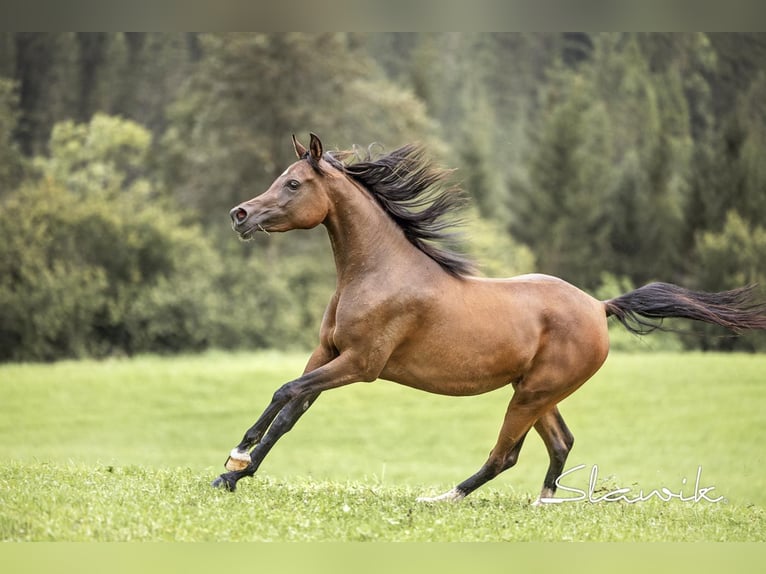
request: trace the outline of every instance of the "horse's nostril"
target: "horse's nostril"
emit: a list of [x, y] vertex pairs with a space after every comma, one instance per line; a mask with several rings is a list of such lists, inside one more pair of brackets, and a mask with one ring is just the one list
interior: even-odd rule
[[242, 223], [247, 217], [247, 211], [242, 208], [235, 208], [231, 213], [232, 219], [237, 223]]

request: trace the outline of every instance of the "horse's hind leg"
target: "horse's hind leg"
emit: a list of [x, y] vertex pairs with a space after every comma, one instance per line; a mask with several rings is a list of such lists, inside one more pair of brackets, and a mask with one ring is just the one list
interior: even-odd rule
[[548, 393], [530, 393], [522, 389], [517, 389], [510, 403], [496, 444], [483, 466], [473, 475], [445, 494], [432, 498], [423, 497], [417, 500], [424, 502], [430, 502], [446, 500], [460, 500], [516, 463], [526, 434], [542, 413], [549, 409], [552, 401]]
[[593, 374], [603, 361], [602, 355], [593, 355], [593, 361], [583, 363], [581, 354], [563, 353], [559, 350], [552, 360], [542, 360], [517, 383], [495, 446], [487, 460], [477, 473], [462, 482], [449, 492], [434, 499], [420, 499], [425, 501], [436, 500], [460, 500], [516, 463], [524, 438], [529, 430], [540, 421], [537, 428], [544, 440], [549, 437], [550, 441], [549, 452], [554, 449], [545, 485], [555, 486], [555, 480], [560, 474], [573, 439], [555, 407], [557, 403], [573, 392]]
[[541, 504], [544, 499], [553, 497], [556, 491], [556, 481], [562, 472], [568, 456], [574, 443], [574, 437], [566, 425], [557, 407], [554, 407], [539, 418], [534, 427], [544, 441], [549, 454], [550, 462], [539, 498], [535, 501], [535, 505]]
[[[525, 437], [523, 436], [513, 447], [504, 459], [501, 467], [498, 467], [493, 460], [493, 455], [490, 453], [490, 458], [481, 468], [478, 472], [455, 488], [443, 494], [433, 497], [419, 497], [417, 501], [422, 502], [457, 501], [462, 499], [468, 494], [500, 473], [510, 468], [516, 464]], [[494, 454], [496, 449], [492, 449]]]

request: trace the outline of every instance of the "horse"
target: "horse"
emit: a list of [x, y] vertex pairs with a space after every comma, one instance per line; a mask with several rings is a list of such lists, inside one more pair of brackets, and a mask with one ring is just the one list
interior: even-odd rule
[[297, 158], [263, 193], [234, 207], [230, 212], [233, 229], [245, 241], [259, 232], [272, 233], [326, 226], [337, 272], [337, 285], [321, 321], [319, 341], [301, 376], [279, 387], [266, 408], [225, 461], [226, 472], [214, 480], [212, 486], [234, 491], [240, 478], [253, 475], [279, 438], [289, 431], [322, 392], [358, 382], [386, 380], [431, 393], [461, 397], [489, 392], [510, 384], [514, 390], [495, 444], [480, 470], [444, 494], [418, 501], [459, 501], [515, 464], [527, 434], [533, 427], [546, 445], [550, 461], [536, 505], [552, 498], [574, 441], [557, 405], [591, 378], [606, 360], [609, 349], [607, 318], [613, 316], [634, 334], [650, 333], [664, 317], [679, 317], [713, 323], [735, 331], [766, 328], [766, 304], [754, 301], [753, 286], [716, 293], [695, 292], [669, 283], [652, 283], [607, 301], [600, 301], [560, 278], [534, 273], [500, 280], [475, 276], [471, 261], [454, 249], [451, 215], [463, 205], [460, 189], [446, 184], [451, 171], [436, 167], [421, 145], [406, 145], [385, 155], [351, 158], [347, 152], [325, 152], [318, 136], [311, 134], [308, 150], [293, 135], [292, 142]]

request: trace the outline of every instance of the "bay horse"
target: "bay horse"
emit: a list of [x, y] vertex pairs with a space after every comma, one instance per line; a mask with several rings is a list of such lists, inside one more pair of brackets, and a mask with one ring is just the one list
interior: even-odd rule
[[688, 318], [721, 325], [735, 331], [766, 328], [766, 304], [753, 302], [752, 287], [717, 293], [698, 293], [668, 283], [653, 283], [607, 301], [600, 301], [561, 279], [537, 273], [505, 279], [473, 277], [471, 262], [446, 244], [451, 238], [449, 216], [462, 202], [457, 189], [444, 185], [449, 172], [435, 167], [420, 146], [407, 145], [381, 157], [347, 161], [348, 153], [325, 153], [320, 139], [312, 133], [308, 150], [292, 136], [297, 161], [288, 167], [264, 193], [231, 209], [232, 228], [245, 240], [262, 231], [269, 233], [312, 228], [323, 223], [328, 232], [337, 271], [337, 288], [324, 313], [318, 343], [301, 376], [279, 387], [271, 402], [226, 459], [226, 471], [212, 485], [234, 491], [240, 478], [253, 475], [278, 439], [291, 429], [322, 392], [356, 382], [391, 381], [428, 392], [456, 396], [477, 395], [511, 384], [514, 390], [494, 448], [481, 469], [448, 492], [422, 501], [460, 500], [516, 463], [527, 432], [533, 427], [544, 441], [550, 460], [538, 502], [552, 498], [574, 440], [556, 405], [586, 382], [604, 363], [609, 349], [607, 318], [612, 315], [631, 331], [643, 334], [657, 327], [656, 321], [666, 317]]

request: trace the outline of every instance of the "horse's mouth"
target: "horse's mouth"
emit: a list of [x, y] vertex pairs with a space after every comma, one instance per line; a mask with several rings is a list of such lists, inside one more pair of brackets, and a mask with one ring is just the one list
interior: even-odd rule
[[245, 230], [238, 231], [239, 238], [243, 241], [248, 241], [253, 239], [258, 230], [257, 226], [253, 226]]
[[248, 241], [253, 239], [255, 235], [259, 232], [264, 232], [267, 236], [270, 233], [265, 229], [258, 223], [252, 225], [246, 229], [242, 230], [237, 230], [239, 237], [242, 241]]

